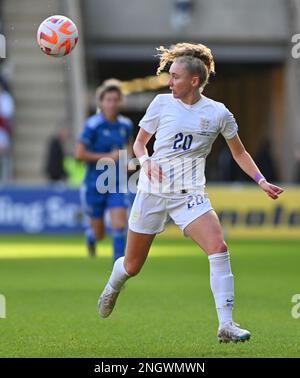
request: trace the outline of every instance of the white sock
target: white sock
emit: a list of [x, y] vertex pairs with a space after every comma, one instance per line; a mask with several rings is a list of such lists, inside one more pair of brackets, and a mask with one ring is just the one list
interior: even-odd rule
[[123, 285], [130, 276], [129, 275], [126, 271], [124, 267], [124, 256], [122, 256], [115, 261], [111, 275], [109, 279], [109, 283], [112, 288], [117, 291], [120, 291]]
[[230, 264], [230, 257], [228, 252], [224, 252], [222, 253], [216, 253], [208, 256], [210, 265], [210, 284], [212, 292], [214, 296], [218, 317], [220, 325], [224, 323], [232, 320], [232, 313], [234, 301], [234, 282]]

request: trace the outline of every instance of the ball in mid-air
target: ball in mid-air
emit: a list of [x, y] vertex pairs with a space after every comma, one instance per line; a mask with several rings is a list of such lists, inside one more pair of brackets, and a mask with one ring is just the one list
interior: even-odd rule
[[43, 52], [48, 55], [56, 57], [61, 57], [69, 54], [73, 50], [77, 43], [78, 39], [78, 31], [76, 26], [73, 21], [68, 18], [64, 16], [59, 15], [55, 15], [49, 17], [42, 22], [38, 29], [37, 34], [37, 42]]

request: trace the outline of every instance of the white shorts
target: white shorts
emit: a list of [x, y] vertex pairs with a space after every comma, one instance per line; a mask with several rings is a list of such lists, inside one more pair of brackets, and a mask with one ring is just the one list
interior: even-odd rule
[[135, 232], [149, 234], [155, 234], [163, 231], [167, 222], [170, 218], [180, 227], [182, 231], [192, 222], [200, 216], [213, 209], [207, 194], [192, 193], [174, 194], [162, 197], [158, 195], [138, 191], [135, 198], [130, 214], [129, 221], [129, 229]]

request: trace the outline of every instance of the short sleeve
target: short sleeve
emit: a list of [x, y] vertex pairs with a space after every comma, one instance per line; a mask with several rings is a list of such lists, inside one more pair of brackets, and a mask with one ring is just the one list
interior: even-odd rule
[[79, 136], [78, 141], [80, 143], [82, 143], [87, 146], [91, 144], [94, 136], [94, 127], [93, 129], [87, 120], [82, 131]]
[[156, 131], [159, 123], [161, 107], [160, 98], [158, 94], [150, 104], [146, 112], [146, 113], [139, 123], [139, 126], [149, 133], [154, 134]]
[[237, 134], [238, 130], [238, 126], [234, 117], [232, 113], [226, 108], [225, 108], [223, 116], [220, 123], [221, 131], [222, 134], [225, 139], [230, 139], [234, 137]]

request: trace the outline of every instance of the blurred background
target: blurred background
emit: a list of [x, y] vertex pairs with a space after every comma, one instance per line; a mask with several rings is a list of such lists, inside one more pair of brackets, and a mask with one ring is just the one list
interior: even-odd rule
[[[79, 185], [84, 170], [73, 159], [74, 144], [86, 117], [95, 110], [94, 90], [105, 79], [115, 77], [123, 81], [127, 93], [124, 103], [123, 113], [134, 121], [136, 135], [138, 122], [156, 93], [169, 91], [155, 75], [158, 62], [155, 47], [185, 41], [208, 44], [216, 59], [216, 75], [205, 90], [205, 95], [225, 104], [235, 115], [242, 140], [268, 180], [295, 187], [300, 181], [300, 60], [292, 57], [292, 36], [300, 31], [300, 5], [298, 0], [154, 0], [23, 0], [1, 0], [0, 6], [1, 33], [6, 37], [6, 58], [1, 60], [1, 128], [7, 132], [2, 138], [0, 212], [4, 214], [11, 211], [13, 215], [0, 217], [0, 229], [10, 231], [10, 225], [26, 207], [25, 193], [21, 194], [23, 206], [14, 207], [18, 189], [30, 186], [34, 190], [43, 186], [43, 193], [39, 189], [32, 197], [43, 199], [47, 190], [56, 190], [56, 201], [54, 207], [61, 208], [69, 204], [73, 210], [67, 211], [71, 218], [61, 222], [76, 223], [77, 203], [58, 199], [62, 191]], [[36, 32], [40, 22], [52, 14], [64, 14], [75, 22], [79, 30], [80, 40], [75, 50], [67, 58], [54, 58], [44, 55], [36, 44]], [[224, 139], [219, 136], [207, 161], [206, 177], [209, 185], [227, 183], [231, 191], [251, 182], [233, 162]], [[286, 224], [293, 223], [293, 233], [300, 222], [299, 196], [297, 191], [284, 218]], [[55, 168], [55, 160], [50, 157], [51, 151], [57, 156], [57, 143], [63, 148], [64, 170], [54, 178], [50, 171]], [[35, 215], [44, 211], [35, 206], [27, 207], [27, 212]], [[63, 189], [53, 189], [53, 183], [65, 184]], [[261, 217], [254, 216], [256, 222], [262, 222]], [[267, 219], [274, 215], [267, 213]]]

